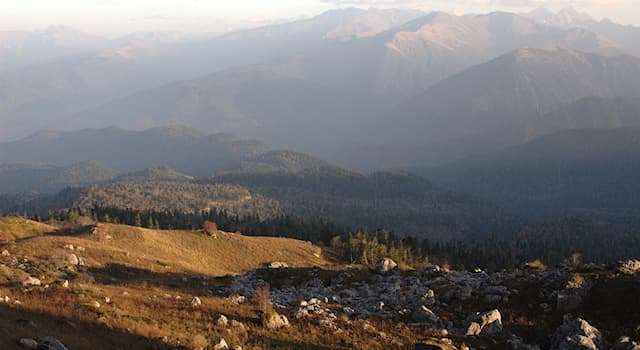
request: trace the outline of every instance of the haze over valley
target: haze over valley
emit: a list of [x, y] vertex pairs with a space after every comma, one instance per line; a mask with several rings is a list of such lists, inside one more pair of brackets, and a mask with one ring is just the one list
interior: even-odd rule
[[[0, 349], [383, 349], [640, 350], [640, 158], [640, 23], [628, 24], [638, 6], [630, 1], [521, 1], [469, 2], [341, 1], [259, 2], [242, 0], [235, 4], [162, 1], [152, 6], [144, 0], [87, 3], [65, 0], [55, 9], [40, 0], [26, 0], [3, 9], [17, 18], [0, 25]], [[182, 30], [137, 31], [133, 28], [176, 28], [182, 22]]]

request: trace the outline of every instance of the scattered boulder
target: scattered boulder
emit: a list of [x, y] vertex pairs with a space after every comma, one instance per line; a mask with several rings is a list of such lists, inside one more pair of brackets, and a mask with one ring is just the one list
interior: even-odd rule
[[40, 286], [42, 284], [40, 280], [31, 276], [29, 276], [25, 279], [24, 279], [22, 283], [23, 287]]
[[414, 312], [412, 316], [412, 320], [417, 323], [428, 324], [432, 325], [437, 324], [440, 320], [438, 316], [431, 310], [425, 306], [421, 306], [419, 309]]
[[66, 256], [66, 260], [69, 266], [78, 266], [80, 262], [79, 258], [74, 254], [69, 254]]
[[34, 339], [27, 338], [23, 338], [19, 340], [18, 344], [23, 347], [27, 349], [37, 349], [38, 347], [38, 342]]
[[7, 257], [11, 255], [9, 251], [5, 249], [5, 250], [2, 251], [1, 255], [5, 257]]
[[397, 268], [398, 264], [393, 260], [389, 258], [383, 258], [383, 259], [379, 261], [376, 265], [376, 271], [380, 272], [381, 273], [387, 273]]
[[43, 338], [38, 342], [38, 346], [37, 349], [50, 350], [68, 350], [68, 349], [62, 342], [55, 338], [50, 336], [48, 336]]
[[246, 297], [242, 295], [236, 295], [238, 294], [230, 296], [230, 299], [231, 303], [238, 305], [243, 303], [246, 301]]
[[284, 262], [281, 262], [275, 261], [270, 263], [269, 263], [267, 267], [270, 269], [276, 269], [289, 268], [288, 264]]
[[565, 315], [564, 318], [563, 323], [556, 331], [553, 336], [551, 350], [567, 350], [574, 349], [597, 350], [604, 348], [604, 341], [602, 335], [599, 330], [592, 326], [585, 320], [578, 318], [574, 318], [570, 315]]
[[229, 322], [228, 318], [224, 315], [220, 315], [216, 322], [218, 326], [223, 327], [227, 327], [229, 323]]
[[264, 325], [269, 329], [276, 329], [288, 327], [290, 326], [288, 319], [283, 315], [279, 314], [275, 312], [273, 312], [268, 314], [267, 313]]
[[437, 301], [436, 300], [435, 292], [431, 289], [430, 288], [421, 299], [421, 300], [427, 307], [435, 305]]
[[495, 309], [490, 311], [482, 313], [479, 312], [467, 318], [468, 326], [465, 327], [466, 330], [465, 333], [468, 336], [474, 336], [483, 335], [487, 336], [494, 335], [502, 331], [502, 326], [501, 315], [499, 310]]
[[216, 350], [229, 350], [229, 349], [228, 345], [224, 339], [220, 339], [218, 342], [214, 343], [214, 345], [213, 349]]
[[191, 304], [192, 307], [198, 307], [202, 305], [202, 302], [200, 298], [196, 296], [192, 299]]
[[101, 305], [98, 301], [92, 301], [92, 302], [85, 304], [88, 306], [93, 308], [98, 309], [102, 306]]
[[62, 283], [62, 287], [66, 289], [69, 288], [69, 282], [70, 281], [66, 280]]

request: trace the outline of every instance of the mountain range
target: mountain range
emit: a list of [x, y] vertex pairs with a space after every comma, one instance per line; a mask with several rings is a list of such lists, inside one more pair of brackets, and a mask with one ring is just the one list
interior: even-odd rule
[[[304, 134], [298, 140], [276, 146], [297, 148], [307, 152], [316, 147], [298, 148], [312, 134], [300, 129], [306, 125], [330, 135], [350, 124], [358, 125], [378, 112], [406, 104], [407, 100], [460, 72], [523, 47], [542, 48], [562, 47], [607, 56], [615, 56], [628, 51], [625, 45], [584, 27], [567, 28], [543, 24], [521, 15], [499, 12], [482, 15], [456, 16], [438, 12], [425, 15], [417, 11], [344, 9], [330, 11], [309, 19], [236, 32], [213, 38], [180, 39], [173, 37], [130, 36], [92, 53], [30, 66], [0, 76], [0, 140], [16, 139], [42, 129], [56, 129], [62, 125], [68, 130], [116, 125], [128, 129], [140, 129], [176, 123], [184, 124], [210, 132], [229, 132], [274, 143], [285, 138], [273, 125], [292, 127], [285, 132], [289, 135]], [[287, 104], [276, 99], [310, 105], [307, 109], [278, 107]], [[338, 143], [343, 135], [323, 143]], [[272, 91], [264, 86], [276, 86]]]

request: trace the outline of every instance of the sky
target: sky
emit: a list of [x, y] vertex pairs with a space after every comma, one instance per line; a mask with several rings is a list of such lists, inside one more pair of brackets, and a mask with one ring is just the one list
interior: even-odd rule
[[484, 13], [499, 10], [522, 12], [538, 7], [546, 7], [556, 10], [567, 6], [586, 11], [596, 18], [610, 18], [619, 23], [640, 25], [640, 0], [430, 0], [426, 1], [414, 0], [0, 0], [0, 31], [41, 29], [54, 25], [70, 26], [92, 34], [114, 37], [133, 32], [157, 31], [173, 31], [207, 33], [217, 33], [313, 16], [329, 9], [349, 6], [387, 8], [393, 7], [421, 9], [425, 11], [441, 10], [458, 14], [473, 13]]

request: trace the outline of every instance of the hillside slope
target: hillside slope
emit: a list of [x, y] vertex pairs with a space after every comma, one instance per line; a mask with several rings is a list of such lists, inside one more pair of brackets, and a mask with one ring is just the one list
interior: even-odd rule
[[389, 168], [414, 168], [418, 166], [435, 166], [451, 162], [477, 154], [492, 152], [529, 142], [536, 138], [557, 132], [574, 129], [608, 129], [640, 125], [640, 98], [612, 98], [586, 97], [555, 110], [539, 118], [510, 123], [496, 128], [462, 137], [429, 144], [365, 144], [346, 147], [328, 158], [338, 164], [349, 168], [364, 171]]
[[617, 129], [581, 129], [564, 131], [538, 138], [526, 144], [500, 151], [467, 158], [445, 166], [422, 169], [421, 173], [441, 185], [452, 190], [472, 193], [489, 199], [509, 210], [530, 217], [554, 218], [571, 215], [577, 215], [637, 225], [640, 221], [639, 203], [636, 195], [640, 189], [635, 179], [640, 175], [640, 131], [637, 126]]

